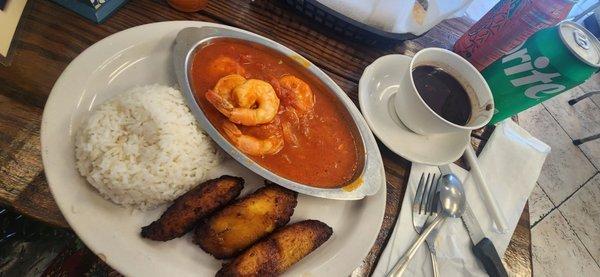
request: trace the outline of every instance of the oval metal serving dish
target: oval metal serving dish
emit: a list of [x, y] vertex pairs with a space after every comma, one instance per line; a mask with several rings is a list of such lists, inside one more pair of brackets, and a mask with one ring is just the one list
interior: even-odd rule
[[[202, 127], [218, 145], [241, 164], [263, 177], [286, 188], [305, 194], [318, 197], [343, 200], [357, 200], [376, 193], [382, 185], [386, 185], [382, 160], [377, 144], [371, 132], [359, 111], [342, 89], [330, 79], [327, 75], [314, 65], [293, 51], [273, 41], [246, 31], [220, 28], [216, 27], [203, 27], [201, 28], [186, 28], [178, 33], [173, 50], [173, 57], [175, 73], [190, 109]], [[248, 157], [229, 142], [210, 122], [196, 101], [195, 95], [191, 85], [191, 66], [196, 49], [216, 39], [229, 38], [242, 40], [264, 46], [291, 58], [304, 66], [309, 73], [317, 77], [342, 104], [349, 114], [356, 128], [357, 138], [357, 143], [362, 145], [359, 160], [359, 167], [351, 182], [340, 188], [319, 188], [306, 185], [284, 178], [257, 163]]]

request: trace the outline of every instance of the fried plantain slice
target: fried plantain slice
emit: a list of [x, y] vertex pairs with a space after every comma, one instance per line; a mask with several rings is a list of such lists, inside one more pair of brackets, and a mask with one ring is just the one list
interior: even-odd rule
[[294, 223], [279, 230], [260, 242], [257, 243], [232, 261], [226, 264], [217, 272], [216, 276], [275, 276], [281, 274], [320, 246], [332, 236], [334, 230], [325, 223], [315, 220], [306, 220], [300, 222]]
[[196, 227], [194, 234], [194, 242], [207, 252], [220, 259], [232, 257], [276, 229], [288, 223], [297, 203], [297, 193], [274, 184], [269, 184], [217, 212]]
[[159, 241], [166, 241], [174, 238], [179, 237], [192, 230], [195, 224], [202, 218], [212, 213], [235, 199], [242, 192], [244, 181], [242, 178], [224, 175], [216, 179], [209, 180], [199, 185], [177, 198], [173, 203], [163, 214], [160, 218], [149, 225], [142, 228], [141, 235], [146, 238]]

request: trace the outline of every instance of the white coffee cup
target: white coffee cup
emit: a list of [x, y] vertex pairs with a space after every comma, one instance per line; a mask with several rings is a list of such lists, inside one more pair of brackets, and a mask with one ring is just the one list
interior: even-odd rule
[[[439, 48], [425, 48], [418, 52], [413, 58], [400, 83], [398, 92], [394, 95], [394, 104], [396, 112], [404, 125], [416, 133], [426, 135], [468, 131], [480, 128], [486, 125], [493, 116], [494, 106], [492, 94], [487, 83], [481, 74], [466, 60], [453, 52]], [[471, 101], [471, 116], [465, 125], [459, 125], [446, 120], [431, 109], [418, 93], [413, 78], [412, 73], [415, 68], [424, 65], [439, 67], [454, 77], [465, 89]]]

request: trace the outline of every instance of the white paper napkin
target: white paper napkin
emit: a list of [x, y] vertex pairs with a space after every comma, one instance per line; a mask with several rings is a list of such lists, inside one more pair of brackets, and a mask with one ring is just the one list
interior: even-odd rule
[[[471, 179], [467, 171], [455, 165], [451, 165], [452, 170], [463, 182], [467, 200], [488, 238], [492, 240], [498, 252], [503, 257], [528, 197], [535, 185], [545, 158], [550, 151], [550, 147], [532, 136], [509, 119], [497, 126], [479, 157], [480, 168], [507, 221], [510, 232], [502, 234], [498, 233], [489, 216], [476, 186]], [[450, 219], [441, 227], [436, 243], [439, 270], [444, 276], [487, 276], [483, 268], [472, 254], [470, 238], [460, 219]], [[420, 176], [423, 172], [440, 173], [437, 167], [413, 163], [407, 189], [396, 226], [372, 276], [384, 276], [417, 238], [412, 223], [411, 207]], [[406, 276], [432, 276], [431, 264], [427, 246], [423, 245], [418, 251], [406, 271]]]
[[428, 10], [414, 13], [413, 8], [416, 0], [317, 0], [322, 4], [350, 18], [368, 25], [388, 32], [399, 33], [411, 33], [417, 35], [421, 35], [443, 20], [457, 15], [461, 15], [468, 6], [474, 0], [428, 0]]

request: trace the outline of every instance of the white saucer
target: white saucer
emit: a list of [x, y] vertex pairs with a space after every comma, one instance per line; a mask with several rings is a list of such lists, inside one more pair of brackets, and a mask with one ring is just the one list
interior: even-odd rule
[[393, 97], [398, 91], [399, 84], [412, 58], [402, 55], [396, 54], [380, 57], [365, 69], [359, 83], [359, 104], [363, 115], [374, 134], [389, 148], [395, 153], [412, 162], [434, 165], [442, 165], [452, 163], [460, 158], [469, 142], [470, 138], [470, 131], [466, 131], [457, 133], [430, 135], [425, 136], [414, 133], [403, 124], [396, 114], [393, 102]]

